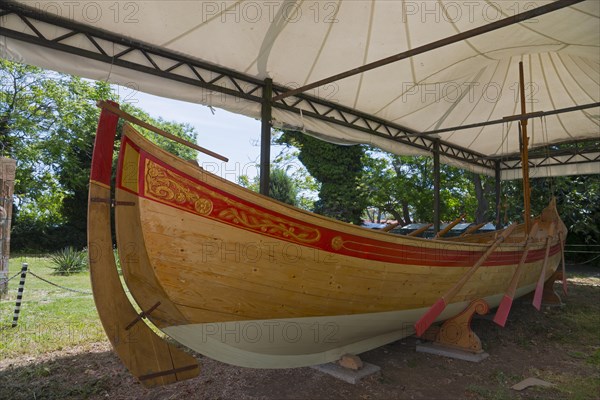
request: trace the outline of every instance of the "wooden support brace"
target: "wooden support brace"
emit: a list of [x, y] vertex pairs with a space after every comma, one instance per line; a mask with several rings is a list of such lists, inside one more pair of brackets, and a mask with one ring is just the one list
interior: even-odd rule
[[489, 305], [484, 299], [478, 299], [471, 302], [469, 306], [462, 312], [456, 316], [445, 321], [441, 326], [434, 326], [428, 329], [423, 336], [424, 339], [431, 340], [436, 344], [443, 346], [454, 348], [476, 354], [483, 353], [481, 341], [477, 335], [471, 330], [471, 322], [474, 314], [477, 313], [481, 315], [486, 315], [489, 311]]
[[158, 302], [155, 304], [146, 311], [144, 311], [140, 312], [136, 318], [130, 323], [125, 327], [125, 331], [130, 329], [137, 323], [143, 319], [148, 317], [152, 311], [153, 311], [160, 306], [161, 302]]
[[111, 207], [120, 206], [135, 206], [135, 202], [114, 201], [116, 200], [113, 200], [115, 199], [94, 197], [90, 199], [91, 202], [106, 203], [111, 205]]
[[547, 306], [562, 306], [563, 304], [561, 298], [558, 294], [554, 289], [554, 283], [558, 280], [563, 280], [564, 278], [562, 271], [557, 271], [545, 282], [542, 295], [542, 305]]
[[199, 364], [196, 364], [187, 366], [184, 367], [176, 368], [169, 370], [161, 371], [140, 376], [138, 379], [141, 381], [152, 379], [168, 375], [175, 374], [182, 372], [194, 370], [199, 368]]

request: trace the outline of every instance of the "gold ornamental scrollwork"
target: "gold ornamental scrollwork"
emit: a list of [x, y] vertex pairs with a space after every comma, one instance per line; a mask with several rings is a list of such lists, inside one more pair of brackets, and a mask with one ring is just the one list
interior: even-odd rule
[[339, 236], [337, 236], [333, 238], [331, 242], [331, 245], [334, 250], [340, 250], [342, 247], [344, 242], [342, 238]]
[[269, 213], [258, 210], [196, 183], [156, 163], [150, 159], [146, 159], [146, 176], [145, 195], [169, 203], [173, 203], [180, 208], [192, 210], [201, 215], [209, 215], [213, 210], [215, 200], [227, 206], [217, 215], [211, 217], [261, 233], [303, 243], [315, 243], [321, 239], [321, 234], [318, 229], [291, 221]]
[[202, 197], [191, 188], [183, 182], [180, 182], [168, 173], [170, 172], [167, 169], [153, 162], [146, 161], [146, 194], [150, 194], [153, 197], [164, 201], [176, 203], [181, 206], [190, 205], [197, 212], [202, 215], [206, 215], [210, 214], [213, 208], [213, 202], [209, 199]]
[[299, 242], [306, 243], [316, 242], [320, 239], [321, 235], [317, 229], [299, 226], [295, 226], [288, 222], [280, 218], [272, 216], [254, 209], [249, 208], [250, 212], [231, 207], [226, 209], [219, 213], [219, 217], [224, 220], [230, 221], [233, 223], [274, 236], [280, 236], [287, 239], [291, 239]]

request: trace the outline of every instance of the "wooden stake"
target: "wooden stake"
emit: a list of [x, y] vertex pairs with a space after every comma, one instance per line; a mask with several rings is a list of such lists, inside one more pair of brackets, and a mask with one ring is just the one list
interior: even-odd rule
[[500, 326], [504, 327], [511, 308], [518, 283], [532, 242], [538, 230], [539, 226], [537, 221], [533, 226], [525, 243], [525, 247], [522, 256], [504, 296], [496, 313], [493, 321]]
[[125, 112], [106, 101], [98, 101], [97, 105], [99, 108], [107, 110], [123, 119], [154, 132], [162, 136], [181, 144], [208, 155], [216, 158], [225, 162], [229, 162], [229, 159], [219, 154], [178, 137], [139, 119]]
[[462, 288], [478, 269], [494, 251], [514, 230], [517, 226], [517, 224], [512, 224], [491, 244], [483, 255], [479, 259], [474, 266], [470, 268], [452, 288], [437, 301], [431, 307], [415, 324], [415, 328], [417, 336], [421, 336], [429, 327], [447, 306], [449, 302]]

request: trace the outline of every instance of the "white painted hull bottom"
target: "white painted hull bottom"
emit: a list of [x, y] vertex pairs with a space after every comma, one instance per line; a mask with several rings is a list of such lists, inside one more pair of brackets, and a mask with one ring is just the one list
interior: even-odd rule
[[[310, 366], [335, 361], [345, 354], [358, 354], [392, 342], [414, 334], [414, 324], [429, 308], [422, 309], [351, 315], [284, 319], [272, 320], [256, 320], [182, 325], [163, 328], [164, 332], [179, 343], [210, 358], [229, 364], [251, 368], [288, 368]], [[438, 318], [438, 322], [453, 317], [465, 309], [469, 302], [450, 304]], [[491, 308], [497, 307], [502, 299], [503, 293], [485, 298]], [[533, 291], [535, 284], [517, 290], [517, 297]]]

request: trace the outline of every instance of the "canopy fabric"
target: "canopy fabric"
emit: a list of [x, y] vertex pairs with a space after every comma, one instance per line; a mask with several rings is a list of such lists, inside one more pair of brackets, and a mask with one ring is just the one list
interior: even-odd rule
[[[17, 2], [69, 19], [239, 72], [258, 79], [272, 78], [275, 84], [294, 88], [507, 17], [551, 2], [487, 1], [406, 1], [211, 1], [63, 2], [34, 0]], [[600, 1], [590, 0], [527, 21], [478, 36], [332, 83], [311, 91], [313, 95], [405, 127], [417, 133], [500, 119], [520, 113], [518, 62], [523, 61], [525, 68], [527, 112], [547, 111], [600, 102]], [[219, 107], [255, 118], [260, 118], [260, 104], [227, 95], [211, 93], [200, 88], [1, 36], [0, 56], [89, 78], [124, 84], [134, 82], [138, 90], [167, 97]], [[529, 120], [530, 147], [585, 139], [600, 139], [600, 109], [598, 107]], [[297, 129], [338, 143], [369, 143], [398, 154], [423, 154], [427, 152], [358, 130], [280, 109], [273, 109], [273, 126]], [[505, 157], [519, 152], [518, 122], [440, 133], [431, 136], [487, 156]], [[595, 162], [585, 166], [563, 166], [539, 174], [564, 175], [585, 172], [600, 173], [600, 163]], [[9, 15], [2, 19], [2, 24], [24, 32], [32, 29], [17, 17]], [[49, 24], [40, 29], [45, 37], [53, 39], [65, 32]], [[133, 52], [127, 56], [137, 63], [150, 63], [141, 52]], [[443, 162], [475, 170], [473, 166], [452, 158], [443, 158]], [[93, 47], [82, 34], [68, 39], [82, 46]], [[176, 68], [172, 71], [188, 77], [193, 72], [185, 68]], [[122, 50], [113, 46], [106, 51], [116, 54]], [[509, 180], [515, 173], [509, 171], [502, 176]]]

